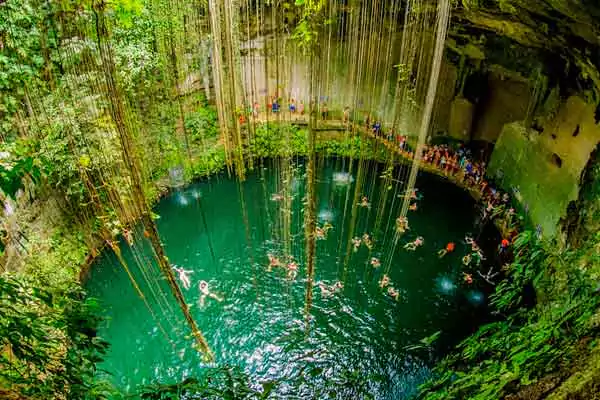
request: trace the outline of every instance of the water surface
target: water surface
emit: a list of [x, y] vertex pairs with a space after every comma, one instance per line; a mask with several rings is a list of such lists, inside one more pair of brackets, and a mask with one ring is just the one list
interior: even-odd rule
[[[193, 314], [216, 356], [216, 365], [234, 365], [249, 376], [256, 389], [264, 382], [274, 382], [276, 396], [292, 398], [322, 398], [326, 394], [346, 399], [361, 388], [379, 399], [407, 399], [428, 375], [431, 364], [454, 344], [475, 328], [485, 314], [485, 287], [465, 284], [462, 278], [461, 259], [468, 250], [464, 234], [477, 234], [474, 224], [477, 214], [472, 200], [466, 193], [439, 178], [423, 174], [416, 182], [421, 195], [417, 210], [409, 212], [410, 230], [400, 240], [390, 259], [395, 221], [401, 200], [393, 187], [389, 192], [385, 213], [377, 218], [379, 198], [386, 189], [380, 185], [383, 167], [369, 162], [364, 191], [372, 207], [352, 207], [358, 168], [347, 160], [333, 159], [319, 162], [317, 209], [321, 226], [327, 219], [333, 227], [324, 240], [317, 241], [316, 280], [331, 285], [342, 280], [345, 288], [327, 297], [315, 286], [310, 329], [306, 329], [304, 310], [305, 285], [303, 228], [304, 166], [299, 162], [293, 176], [282, 182], [280, 162], [268, 161], [254, 170], [243, 184], [221, 175], [175, 191], [157, 204], [158, 227], [171, 263], [192, 271], [190, 290], [182, 289]], [[122, 242], [123, 254], [169, 340], [165, 336], [145, 305], [133, 289], [130, 280], [112, 253], [105, 252], [96, 263], [88, 283], [88, 293], [101, 300], [107, 319], [100, 333], [112, 344], [103, 368], [112, 374], [111, 378], [123, 392], [134, 393], [142, 385], [156, 382], [170, 383], [201, 374], [207, 367], [192, 346], [189, 331], [156, 267], [140, 232], [135, 232], [133, 252]], [[283, 267], [268, 271], [268, 252], [283, 260], [292, 255], [299, 266], [298, 278], [289, 280]], [[376, 239], [372, 251], [362, 244], [356, 253], [348, 244], [348, 238], [368, 233]], [[393, 285], [402, 294], [397, 302], [377, 285], [387, 268]], [[201, 307], [198, 281], [205, 280], [222, 301], [207, 298]], [[431, 348], [409, 349], [439, 330], [441, 337]], [[425, 244], [413, 252], [403, 250], [403, 244], [422, 235]], [[271, 200], [274, 192], [293, 195], [289, 212], [283, 202]], [[456, 251], [440, 259], [436, 253], [449, 242], [456, 243]], [[376, 269], [370, 263], [371, 257], [381, 258], [382, 266]]]

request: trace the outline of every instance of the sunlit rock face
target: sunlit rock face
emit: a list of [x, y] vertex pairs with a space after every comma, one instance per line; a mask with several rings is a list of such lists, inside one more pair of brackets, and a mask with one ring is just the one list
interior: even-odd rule
[[595, 106], [586, 102], [580, 97], [572, 96], [561, 104], [554, 118], [547, 121], [540, 131], [525, 129], [521, 123], [505, 125], [497, 143], [490, 162], [488, 173], [508, 188], [512, 188], [516, 194], [515, 198], [519, 200], [534, 224], [538, 225], [544, 235], [552, 236], [556, 233], [559, 220], [565, 216], [569, 202], [575, 201], [578, 197], [582, 174], [591, 154], [600, 140], [600, 129], [595, 120]]

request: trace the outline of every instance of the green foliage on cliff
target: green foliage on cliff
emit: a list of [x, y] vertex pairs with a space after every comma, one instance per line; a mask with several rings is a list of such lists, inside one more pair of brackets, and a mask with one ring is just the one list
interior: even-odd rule
[[[307, 144], [307, 130], [293, 125], [269, 125], [265, 124], [259, 126], [251, 140], [249, 148], [249, 154], [256, 157], [271, 157], [295, 155], [306, 156], [308, 151]], [[323, 131], [318, 133], [315, 148], [316, 152], [325, 155], [333, 155], [354, 158], [361, 156], [369, 158], [374, 158], [376, 154], [374, 147], [368, 139], [362, 138], [358, 135], [351, 135], [344, 132], [331, 132]]]
[[95, 335], [99, 320], [96, 314], [96, 308], [93, 300], [85, 300], [82, 290], [76, 286], [72, 286], [60, 292], [53, 292], [24, 280], [17, 280], [0, 276], [0, 349], [0, 397], [8, 399], [54, 399], [58, 398], [71, 399], [106, 399], [109, 393], [106, 385], [101, 381], [96, 381], [96, 363], [100, 361], [107, 348], [108, 344]]

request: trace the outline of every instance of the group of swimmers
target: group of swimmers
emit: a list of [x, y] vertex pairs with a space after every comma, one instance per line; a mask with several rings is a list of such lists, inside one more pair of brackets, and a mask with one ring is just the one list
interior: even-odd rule
[[371, 238], [369, 234], [368, 233], [364, 233], [361, 237], [356, 237], [352, 238], [353, 251], [356, 253], [359, 249], [362, 243], [363, 244], [368, 248], [367, 249], [371, 251], [373, 247], [373, 243]]
[[295, 280], [297, 276], [298, 270], [298, 265], [293, 256], [288, 256], [287, 261], [281, 261], [279, 257], [269, 252], [267, 255], [269, 262], [267, 269], [270, 272], [274, 268], [279, 268], [277, 267], [283, 268], [286, 272], [286, 276], [288, 280]]
[[394, 288], [391, 284], [391, 280], [387, 274], [384, 274], [379, 282], [379, 287], [386, 290], [387, 294], [395, 300], [398, 301], [400, 297], [400, 292], [399, 290]]
[[316, 227], [315, 234], [317, 240], [325, 240], [327, 237], [328, 233], [332, 228], [333, 230], [333, 226], [330, 222], [325, 222], [322, 227], [318, 226]]
[[323, 298], [328, 298], [342, 290], [344, 286], [342, 282], [340, 281], [335, 282], [333, 285], [329, 285], [321, 281], [317, 283], [317, 285], [320, 289], [321, 295]]
[[[198, 283], [198, 289], [200, 293], [200, 306], [204, 306], [206, 297], [211, 298], [219, 302], [223, 301], [222, 297], [210, 291], [208, 282], [204, 280], [200, 280]], [[189, 275], [194, 272], [191, 270], [187, 270], [182, 267], [178, 267], [177, 265], [172, 265], [172, 268], [178, 273], [178, 277], [182, 284], [185, 289], [189, 290], [191, 286], [191, 281]]]

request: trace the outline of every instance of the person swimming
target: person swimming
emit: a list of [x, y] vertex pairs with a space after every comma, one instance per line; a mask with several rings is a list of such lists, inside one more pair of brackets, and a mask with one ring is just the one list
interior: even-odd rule
[[202, 280], [198, 283], [198, 287], [201, 294], [200, 299], [200, 306], [203, 307], [205, 303], [205, 300], [207, 296], [219, 302], [223, 301], [223, 298], [213, 293], [209, 290], [208, 282]]
[[469, 284], [469, 285], [473, 283], [473, 279], [471, 274], [465, 273], [463, 271], [463, 278], [466, 283]]
[[134, 240], [132, 232], [129, 229], [125, 228], [123, 230], [123, 235], [129, 246], [131, 246], [134, 244]]
[[424, 240], [423, 238], [419, 236], [412, 242], [406, 243], [403, 248], [409, 251], [415, 251], [416, 249], [424, 244]]
[[409, 206], [409, 210], [412, 211], [416, 211], [418, 208], [417, 203], [413, 203]]
[[284, 200], [284, 196], [282, 194], [278, 193], [273, 193], [271, 196], [271, 201], [278, 201], [276, 202], [282, 201]]
[[352, 240], [353, 247], [353, 251], [356, 252], [358, 251], [360, 246], [362, 242], [362, 240], [358, 237], [354, 237]]
[[387, 290], [387, 294], [395, 300], [397, 301], [399, 300], [400, 292], [400, 291], [390, 286]]
[[475, 241], [474, 239], [469, 236], [465, 236], [465, 243], [471, 245], [471, 248], [473, 252], [477, 252], [481, 250], [480, 249], [478, 245]]
[[287, 268], [287, 279], [290, 280], [295, 280], [297, 276], [298, 265], [292, 258], [289, 263], [288, 261]]
[[321, 297], [325, 298], [329, 297], [333, 294], [331, 290], [330, 286], [321, 281], [320, 283], [319, 281], [317, 285], [320, 289]]
[[468, 266], [471, 264], [472, 258], [470, 254], [466, 254], [468, 255], [463, 256], [462, 261], [463, 265]]
[[361, 201], [358, 205], [365, 208], [370, 208], [371, 205], [370, 204], [367, 197], [366, 196], [362, 196]]
[[507, 251], [510, 244], [509, 240], [505, 238], [504, 237], [501, 241], [499, 248], [499, 253], [503, 253]]
[[268, 253], [267, 256], [269, 260], [269, 265], [267, 269], [269, 272], [275, 267], [279, 267], [283, 265], [282, 264], [278, 257], [277, 257], [271, 253]]
[[315, 235], [318, 241], [319, 240], [325, 240], [327, 237], [328, 232], [334, 227], [328, 222], [324, 222], [326, 223], [321, 227], [317, 226], [315, 231]]
[[369, 250], [371, 250], [373, 246], [372, 242], [369, 235], [366, 233], [364, 233], [362, 237], [362, 241]]
[[455, 248], [455, 244], [453, 242], [449, 242], [444, 249], [439, 250], [438, 253], [439, 258], [445, 257], [444, 256], [448, 253], [453, 252]]
[[485, 275], [478, 271], [477, 272], [484, 280], [490, 284], [495, 286], [495, 283], [491, 280], [494, 278], [500, 273], [498, 272], [493, 273], [493, 267], [490, 267], [489, 271]]
[[475, 263], [476, 265], [480, 265], [482, 261], [486, 259], [484, 256], [483, 251], [478, 247], [477, 246], [477, 250], [472, 252], [471, 255], [472, 259]]
[[185, 270], [184, 268], [178, 267], [174, 264], [172, 267], [178, 274], [179, 279], [182, 283], [184, 288], [187, 290], [190, 288], [191, 284], [188, 274], [190, 274], [194, 272], [190, 270]]
[[384, 288], [388, 286], [390, 282], [390, 278], [389, 277], [387, 274], [384, 274], [379, 282], [379, 286], [380, 288]]
[[372, 257], [370, 261], [370, 265], [371, 264], [373, 268], [379, 268], [381, 265], [381, 263], [379, 259], [375, 257]]
[[315, 234], [317, 240], [322, 240], [326, 239], [326, 233], [324, 229], [320, 227], [316, 227]]
[[418, 193], [419, 188], [416, 188], [412, 190], [408, 190], [398, 195], [397, 197], [404, 198], [409, 198], [409, 199], [417, 201], [420, 200], [420, 197]]
[[404, 233], [407, 231], [406, 230], [410, 229], [408, 225], [408, 221], [406, 217], [403, 217], [401, 216], [396, 219], [396, 228], [398, 233]]
[[325, 298], [329, 297], [338, 292], [344, 287], [342, 282], [340, 281], [335, 282], [333, 285], [328, 285], [322, 281], [317, 284], [319, 287], [321, 292], [321, 296]]

